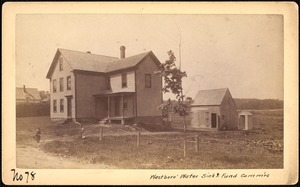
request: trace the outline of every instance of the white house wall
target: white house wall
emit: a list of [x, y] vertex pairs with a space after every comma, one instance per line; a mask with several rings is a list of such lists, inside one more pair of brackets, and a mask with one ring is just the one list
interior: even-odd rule
[[127, 76], [127, 86], [122, 88], [122, 74], [118, 74], [110, 75], [110, 79], [111, 87], [112, 92], [129, 92], [127, 91], [134, 92], [135, 90], [135, 76], [134, 71], [128, 71], [130, 72], [126, 72]]
[[[69, 95], [73, 95], [73, 97], [71, 101], [72, 103], [72, 118], [75, 118], [75, 87], [74, 74], [70, 71], [72, 71], [72, 69], [65, 59], [63, 59], [63, 70], [59, 72], [59, 63], [56, 63], [52, 76], [50, 80], [50, 115], [51, 119], [55, 120], [56, 119], [62, 119], [62, 118], [66, 119], [67, 117], [67, 99], [65, 96]], [[67, 77], [71, 75], [71, 90], [67, 90]], [[63, 78], [64, 91], [60, 91], [59, 80], [60, 78]], [[64, 99], [64, 111], [60, 113], [60, 99]], [[57, 112], [53, 112], [53, 102], [56, 98], [57, 102]], [[55, 78], [57, 83], [56, 91], [54, 94], [53, 89], [53, 81]]]

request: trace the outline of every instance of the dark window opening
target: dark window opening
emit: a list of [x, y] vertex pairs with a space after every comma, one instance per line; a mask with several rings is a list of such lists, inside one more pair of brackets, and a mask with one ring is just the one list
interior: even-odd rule
[[126, 110], [128, 109], [128, 106], [127, 101], [124, 101], [123, 105], [123, 109]]
[[71, 90], [71, 76], [68, 76], [67, 79], [67, 90]]
[[127, 87], [127, 74], [122, 74], [122, 88]]
[[64, 112], [64, 99], [60, 99], [60, 112]]
[[110, 89], [109, 90], [111, 89], [110, 77], [106, 77], [106, 89]]
[[60, 78], [60, 91], [63, 91], [63, 78]]
[[55, 112], [56, 114], [57, 110], [57, 100], [53, 100], [53, 112]]
[[63, 69], [63, 58], [60, 58], [59, 61], [59, 70], [62, 71]]
[[53, 92], [55, 93], [57, 90], [57, 82], [55, 78], [53, 81]]
[[145, 74], [145, 87], [147, 88], [151, 88], [151, 74]]

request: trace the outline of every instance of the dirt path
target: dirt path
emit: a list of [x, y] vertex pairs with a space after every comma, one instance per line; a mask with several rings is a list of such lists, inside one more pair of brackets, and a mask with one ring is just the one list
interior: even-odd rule
[[103, 164], [94, 164], [84, 163], [84, 162], [74, 158], [69, 157], [69, 158], [60, 157], [47, 154], [41, 150], [40, 150], [38, 146], [18, 146], [16, 150], [17, 152], [17, 167], [19, 168], [46, 169], [100, 169], [105, 169], [116, 168], [111, 166], [110, 166]]

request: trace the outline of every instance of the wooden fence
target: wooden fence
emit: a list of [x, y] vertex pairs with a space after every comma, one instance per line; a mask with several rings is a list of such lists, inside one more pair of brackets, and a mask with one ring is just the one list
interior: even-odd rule
[[50, 116], [50, 104], [48, 103], [17, 103], [16, 106], [16, 117], [26, 117], [43, 116]]

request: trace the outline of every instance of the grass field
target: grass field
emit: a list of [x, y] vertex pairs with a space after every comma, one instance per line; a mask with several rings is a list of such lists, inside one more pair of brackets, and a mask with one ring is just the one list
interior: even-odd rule
[[[77, 136], [80, 129], [71, 125], [63, 126], [57, 126], [38, 118], [23, 118], [17, 120], [17, 144], [27, 144], [24, 140], [33, 141], [27, 138], [25, 132], [29, 132], [28, 128], [30, 123], [31, 131], [38, 126], [36, 123], [43, 124], [42, 131], [43, 134], [42, 139], [41, 149], [47, 153], [61, 157], [69, 157], [76, 158], [90, 164], [94, 164], [101, 163], [114, 166], [118, 168], [163, 169], [174, 169], [178, 168], [187, 169], [234, 169], [283, 168], [283, 111], [252, 111], [255, 129], [250, 131], [201, 131], [197, 132], [187, 131], [186, 157], [183, 157], [183, 133], [176, 134], [162, 135], [154, 133], [150, 133], [142, 129], [138, 129], [132, 133], [143, 131], [140, 140], [140, 146], [136, 147], [137, 141], [137, 135], [128, 135], [130, 131], [123, 127], [119, 126], [114, 129], [105, 128], [103, 140], [99, 142], [99, 126], [93, 129], [93, 125], [86, 125], [87, 130], [86, 139], [82, 139]], [[199, 151], [195, 152], [195, 136], [199, 135]], [[115, 131], [118, 136], [113, 137]], [[65, 140], [64, 137], [70, 137]], [[24, 125], [26, 120], [27, 125]]]

